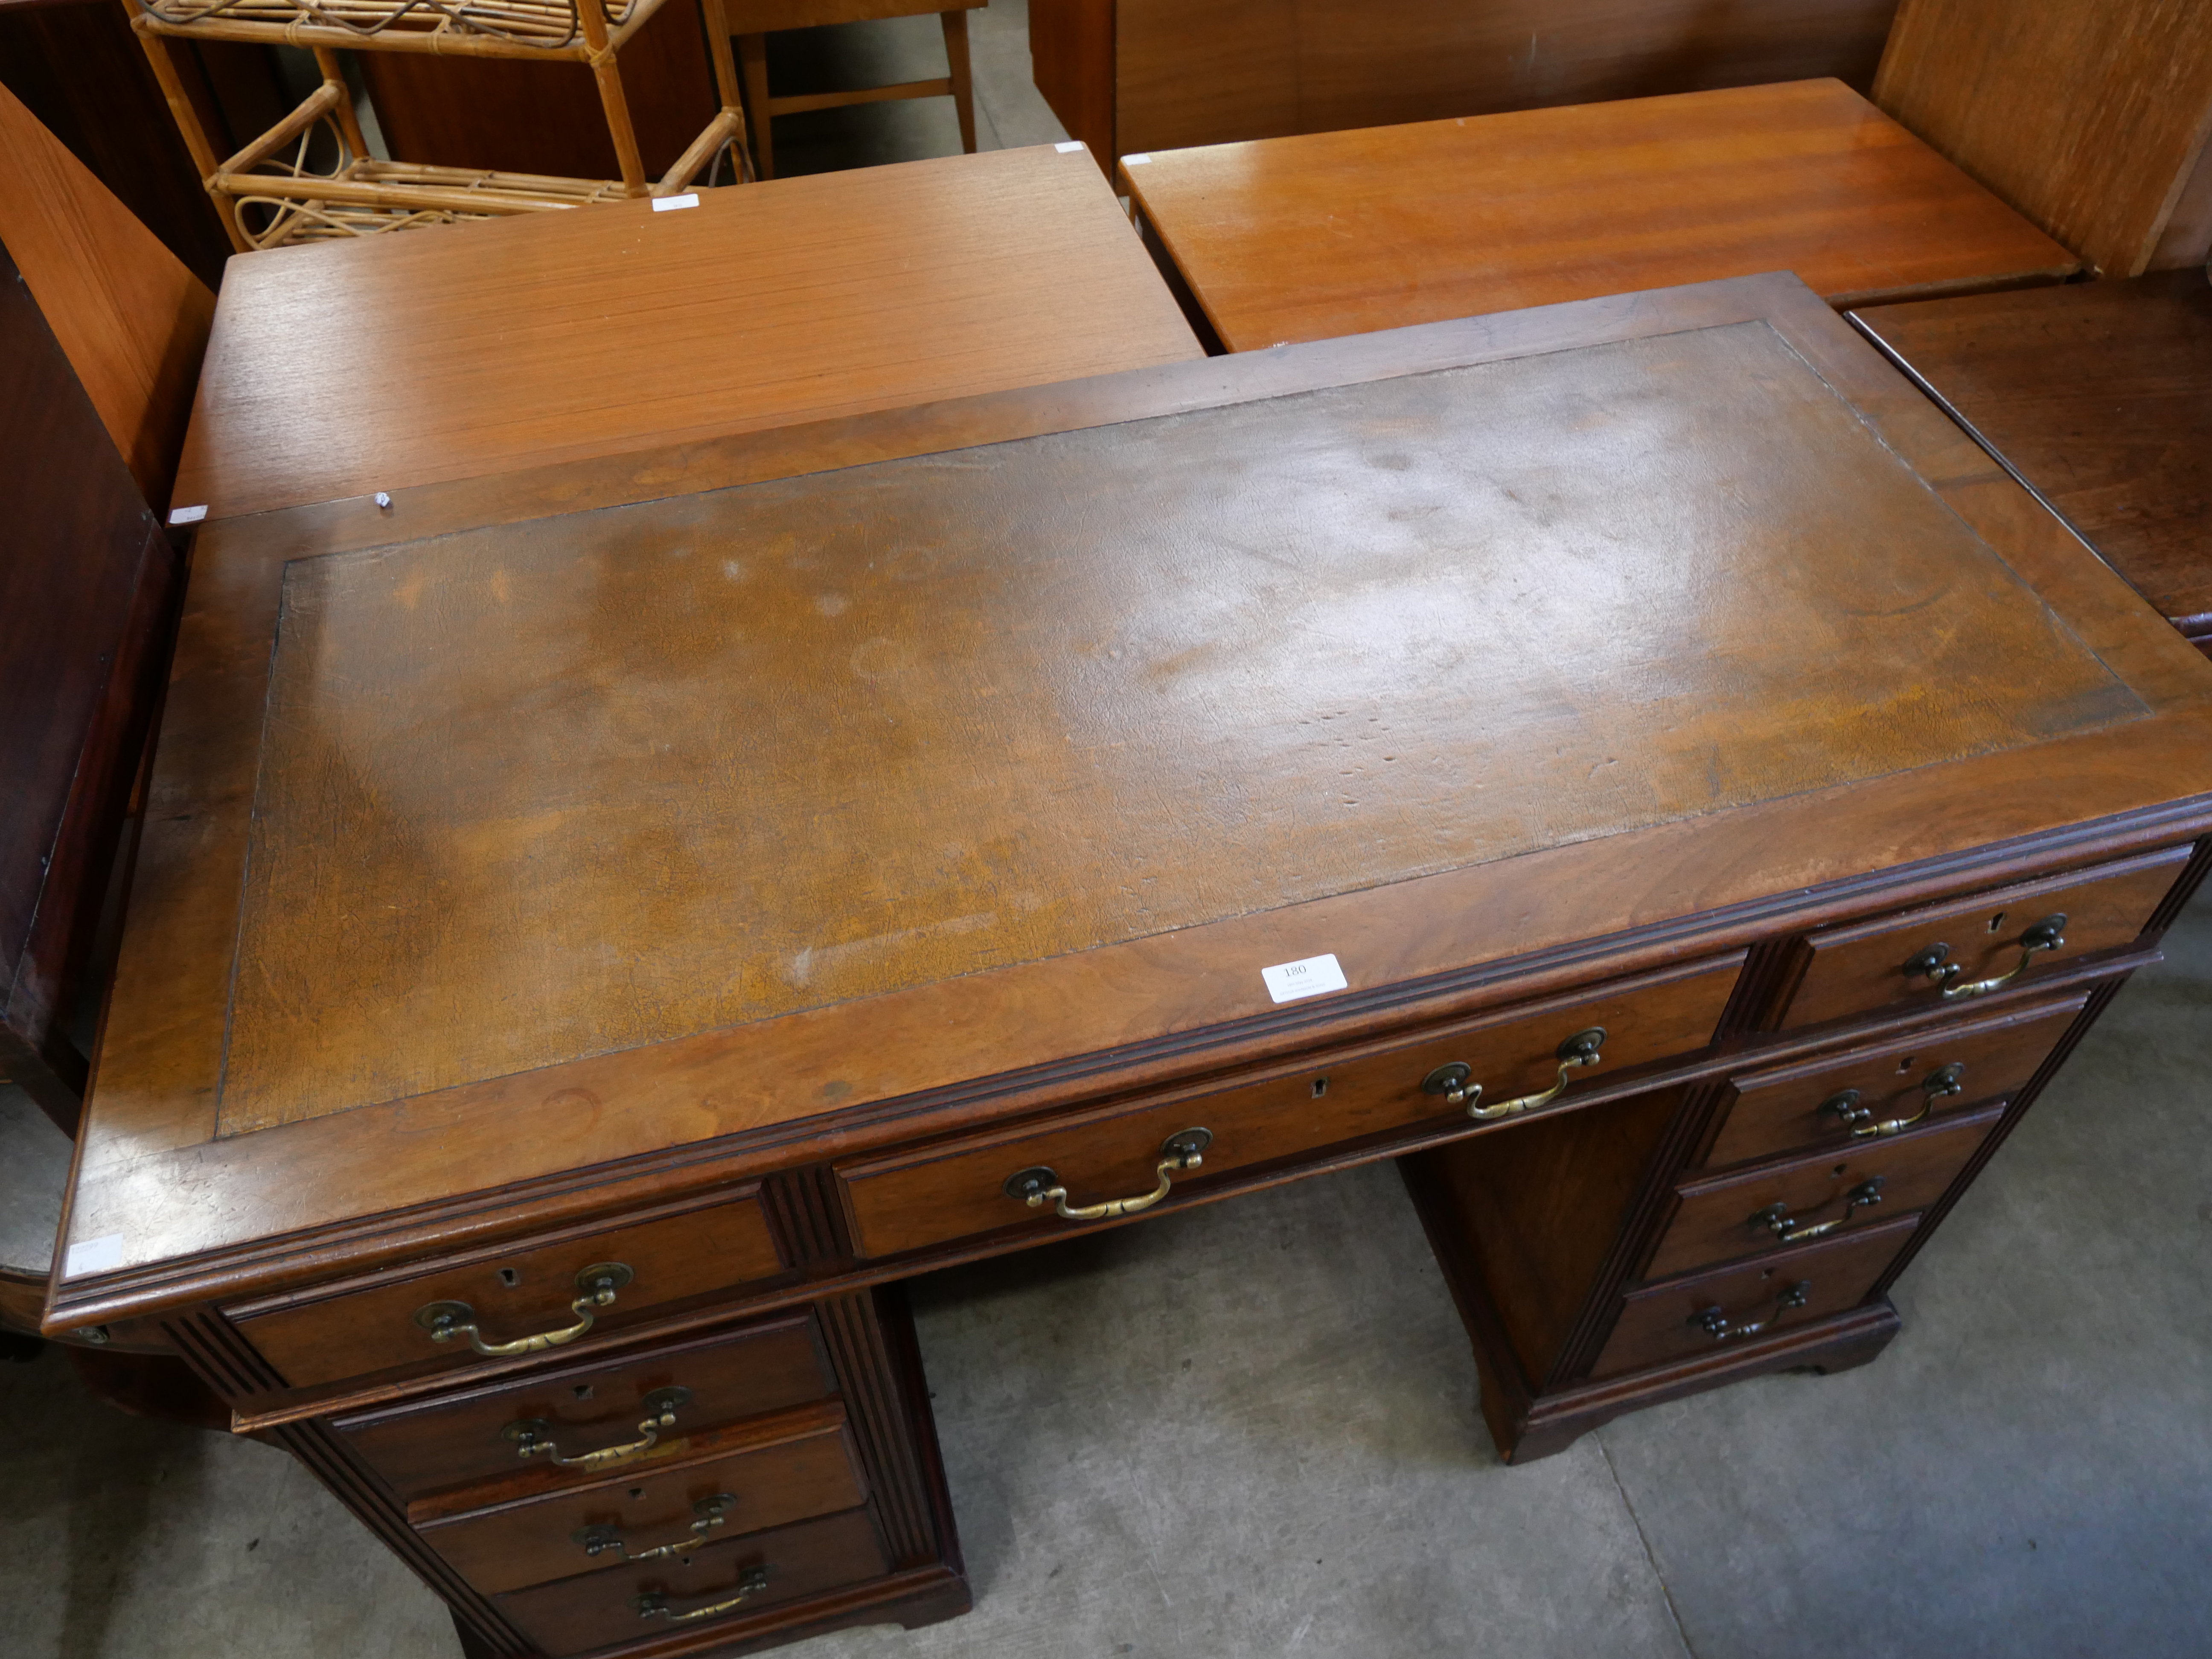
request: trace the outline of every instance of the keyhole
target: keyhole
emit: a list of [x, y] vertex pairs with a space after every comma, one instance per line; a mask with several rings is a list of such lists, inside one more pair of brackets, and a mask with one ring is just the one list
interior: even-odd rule
[[519, 1271], [511, 1267], [501, 1267], [496, 1271], [501, 1282], [506, 1286], [514, 1287], [519, 1285], [520, 1279]]
[[1907, 1056], [1899, 1061], [1897, 1071], [1899, 1075], [1905, 1074], [1912, 1069], [1916, 1062], [1914, 1057]]
[[592, 1399], [594, 1391], [592, 1384], [578, 1384], [573, 1389], [574, 1398], [579, 1401], [587, 1401]]
[[1835, 1167], [1832, 1172], [1833, 1177], [1839, 1178], [1846, 1172], [1849, 1168], [1848, 1164], [1840, 1164]]
[[1999, 931], [2007, 914], [2006, 912], [2001, 911], [1992, 916], [1989, 922], [1987, 931], [1994, 934]]
[[1329, 1086], [1329, 1079], [1324, 1076], [1314, 1079], [1311, 1087], [1312, 1097], [1318, 1098], [1326, 1095]]
[[645, 1489], [641, 1487], [629, 1488], [629, 1498], [633, 1500], [641, 1498], [644, 1495]]

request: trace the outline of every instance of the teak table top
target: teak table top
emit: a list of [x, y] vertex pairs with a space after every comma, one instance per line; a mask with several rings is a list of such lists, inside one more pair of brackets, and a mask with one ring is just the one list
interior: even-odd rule
[[696, 208], [659, 210], [647, 200], [239, 255], [228, 264], [173, 501], [226, 516], [675, 444], [733, 432], [1182, 361], [1201, 355], [1185, 321], [1087, 154], [1042, 145], [696, 192]]
[[1232, 351], [1770, 270], [1790, 270], [1838, 307], [2057, 280], [2078, 268], [2074, 256], [1842, 82], [1822, 79], [1231, 143], [1124, 159], [1120, 177], [1226, 347]]
[[1916, 303], [1855, 313], [1858, 323], [1959, 420], [2185, 633], [2212, 647], [2212, 282], [2193, 267], [2134, 279]]
[[[2092, 822], [2100, 849], [2163, 835], [2212, 804], [2212, 669], [1794, 278], [1771, 276], [1133, 373], [693, 445], [644, 471], [619, 459], [574, 467], [214, 524], [202, 533], [66, 1237], [88, 1249], [56, 1304], [73, 1321], [282, 1280], [305, 1261], [398, 1254], [582, 1203], [570, 1171], [595, 1170], [589, 1202], [871, 1148], [1215, 1066], [1207, 1043], [1301, 1041], [1449, 985], [1573, 983], [1577, 943], [1638, 931], [1650, 962], [1672, 960], [1672, 925], [1724, 912], [1765, 928], [1811, 888], [1972, 855], [1996, 842]], [[1351, 989], [1274, 1008], [1261, 968], [1334, 952]]]

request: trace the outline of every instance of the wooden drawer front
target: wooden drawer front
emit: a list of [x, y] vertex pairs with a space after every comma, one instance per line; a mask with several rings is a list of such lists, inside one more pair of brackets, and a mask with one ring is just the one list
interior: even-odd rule
[[[495, 1606], [550, 1659], [665, 1633], [711, 1626], [737, 1639], [751, 1612], [883, 1577], [890, 1565], [869, 1510], [858, 1509], [836, 1516], [703, 1547], [687, 1560], [669, 1560], [595, 1571], [495, 1597]], [[764, 1572], [763, 1585], [725, 1612], [690, 1619], [680, 1617], [732, 1601], [752, 1572]], [[644, 1616], [635, 1603], [642, 1596], [664, 1597], [668, 1616]]]
[[1054, 1230], [1075, 1224], [1007, 1194], [1006, 1182], [1021, 1170], [1048, 1167], [1067, 1188], [1070, 1204], [1081, 1206], [1152, 1190], [1165, 1139], [1194, 1126], [1211, 1132], [1200, 1170], [1205, 1175], [1292, 1157], [1426, 1122], [1447, 1127], [1465, 1113], [1422, 1089], [1423, 1079], [1443, 1064], [1465, 1062], [1492, 1103], [1543, 1091], [1559, 1079], [1560, 1042], [1588, 1027], [1606, 1029], [1600, 1064], [1573, 1071], [1559, 1104], [1572, 1107], [1583, 1080], [1705, 1048], [1736, 980], [1741, 956], [1666, 972], [1430, 1031], [1417, 1039], [1335, 1051], [1243, 1087], [1096, 1110], [1041, 1131], [1008, 1132], [837, 1166], [861, 1256], [884, 1256], [1016, 1224]]
[[1930, 1122], [2013, 1093], [2027, 1081], [2063, 1036], [2087, 1000], [2086, 992], [2025, 1009], [1952, 1025], [1903, 1040], [1730, 1079], [1731, 1098], [1706, 1165], [1717, 1169], [1803, 1149], [1848, 1149], [1888, 1137], [1882, 1126], [1911, 1121], [1925, 1108]]
[[576, 1232], [550, 1242], [532, 1242], [402, 1280], [281, 1306], [229, 1310], [236, 1327], [292, 1386], [305, 1388], [434, 1360], [458, 1366], [479, 1358], [465, 1334], [439, 1343], [416, 1316], [436, 1303], [466, 1304], [484, 1343], [499, 1344], [575, 1327], [581, 1273], [601, 1264], [619, 1264], [631, 1275], [610, 1304], [592, 1310], [595, 1329], [619, 1328], [662, 1305], [775, 1275], [782, 1267], [762, 1207], [750, 1190], [741, 1197], [626, 1225]]
[[[833, 1395], [837, 1388], [811, 1311], [800, 1310], [760, 1322], [741, 1330], [656, 1348], [650, 1355], [574, 1364], [419, 1403], [340, 1418], [334, 1425], [350, 1447], [404, 1501], [498, 1476], [514, 1475], [526, 1466], [505, 1431], [511, 1424], [541, 1422], [560, 1455], [571, 1457], [637, 1440], [650, 1394], [678, 1387], [690, 1394], [663, 1442]], [[579, 1479], [544, 1462], [543, 1453], [526, 1464], [535, 1478], [559, 1486]]]
[[[2056, 961], [2129, 945], [2140, 935], [2157, 905], [2177, 880], [2191, 849], [2183, 846], [2087, 871], [2073, 872], [1812, 935], [1803, 947], [1809, 958], [1779, 1024], [1790, 1030], [1907, 1002], [1970, 1004], [1959, 989], [2007, 975], [2024, 961], [2023, 939], [2049, 918], [2063, 916], [2063, 945], [2026, 956], [2027, 966], [2011, 983], [2026, 983]], [[1941, 946], [1944, 968], [1958, 968], [1948, 992], [1918, 967], [1918, 957]]]
[[439, 1552], [482, 1591], [500, 1592], [629, 1564], [626, 1557], [675, 1543], [688, 1555], [702, 1545], [855, 1508], [868, 1496], [840, 1405], [806, 1407], [744, 1428], [692, 1437], [665, 1460], [630, 1466], [550, 1495], [511, 1499], [501, 1481], [412, 1508], [410, 1519]]
[[[1921, 1210], [1938, 1199], [2002, 1115], [2002, 1103], [1926, 1128], [1750, 1171], [1685, 1182], [1678, 1190], [1679, 1206], [1644, 1278], [1655, 1279], [1790, 1244], [1773, 1222], [1759, 1219], [1777, 1205], [1785, 1206], [1790, 1231], [1826, 1227], [1828, 1231], [1805, 1236], [1805, 1243], [1871, 1228], [1903, 1212]], [[1870, 1189], [1880, 1194], [1876, 1202], [1856, 1202], [1856, 1195]]]
[[1630, 1292], [1590, 1376], [1597, 1380], [1669, 1361], [1741, 1346], [1857, 1307], [1918, 1224], [1917, 1215], [1906, 1215], [1773, 1256]]

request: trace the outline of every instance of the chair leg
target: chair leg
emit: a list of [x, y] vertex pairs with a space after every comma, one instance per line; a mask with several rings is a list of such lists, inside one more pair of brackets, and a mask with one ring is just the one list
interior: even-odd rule
[[955, 106], [964, 152], [975, 153], [977, 146], [967, 18], [964, 9], [943, 12], [940, 16]]
[[649, 189], [610, 35], [602, 0], [576, 0], [576, 15], [584, 41], [592, 54], [592, 67], [617, 161], [625, 194], [632, 198], [647, 196]]
[[752, 134], [754, 161], [758, 179], [764, 180], [775, 176], [765, 34], [756, 33], [737, 37], [738, 53], [744, 77], [745, 102]]
[[352, 94], [345, 77], [343, 64], [334, 50], [319, 47], [313, 49], [313, 58], [323, 77], [345, 89], [343, 97], [332, 113], [342, 137], [355, 160], [370, 160], [367, 142], [352, 101]]
[[[213, 178], [221, 162], [179, 76], [167, 41], [149, 32], [138, 32], [140, 42], [191, 161], [204, 182]], [[234, 202], [217, 193], [211, 198], [224, 230], [236, 252], [252, 251], [252, 245], [238, 221]], [[123, 0], [126, 11], [135, 10], [133, 0]]]

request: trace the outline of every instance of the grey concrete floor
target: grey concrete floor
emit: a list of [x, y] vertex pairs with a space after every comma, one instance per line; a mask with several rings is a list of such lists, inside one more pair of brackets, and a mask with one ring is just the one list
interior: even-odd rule
[[[1475, 1377], [1455, 1314], [1390, 1165], [1327, 1177], [918, 1281], [916, 1316], [978, 1606], [969, 1616], [921, 1632], [857, 1630], [786, 1650], [804, 1659], [1030, 1659], [1039, 1654], [1160, 1659], [1505, 1654], [1541, 1659], [1685, 1654], [1701, 1659], [1768, 1659], [1781, 1654], [2195, 1656], [2212, 1650], [2212, 894], [2169, 935], [2167, 963], [2132, 982], [1897, 1289], [1905, 1330], [1875, 1364], [1836, 1377], [1772, 1376], [1620, 1420], [1553, 1459], [1512, 1470], [1498, 1463], [1477, 1417]], [[27, 1659], [223, 1659], [243, 1655], [448, 1659], [459, 1650], [439, 1603], [284, 1455], [255, 1443], [128, 1419], [83, 1397], [52, 1351], [1, 1370], [0, 1653]]]
[[[915, 1304], [977, 1610], [925, 1632], [856, 1631], [783, 1650], [805, 1659], [1029, 1659], [1038, 1654], [1163, 1659], [1510, 1654], [1530, 1659], [1664, 1655], [2197, 1656], [2212, 1651], [2212, 895], [2170, 936], [2168, 963], [2136, 979], [1898, 1288], [1906, 1329], [1877, 1364], [1838, 1377], [1771, 1377], [1621, 1420], [1547, 1462], [1505, 1469], [1480, 1426], [1466, 1340], [1392, 1169], [1362, 1169], [918, 1282]], [[86, 1399], [55, 1352], [0, 1370], [0, 1652], [9, 1659], [450, 1659], [459, 1651], [440, 1603], [285, 1455], [257, 1443], [132, 1420]], [[778, 123], [779, 171], [796, 173], [957, 151], [949, 102], [827, 111]], [[771, 51], [780, 92], [941, 73], [933, 19], [781, 36]], [[1065, 137], [1029, 82], [1024, 12], [1002, 2], [973, 15], [981, 139], [988, 148]]]

